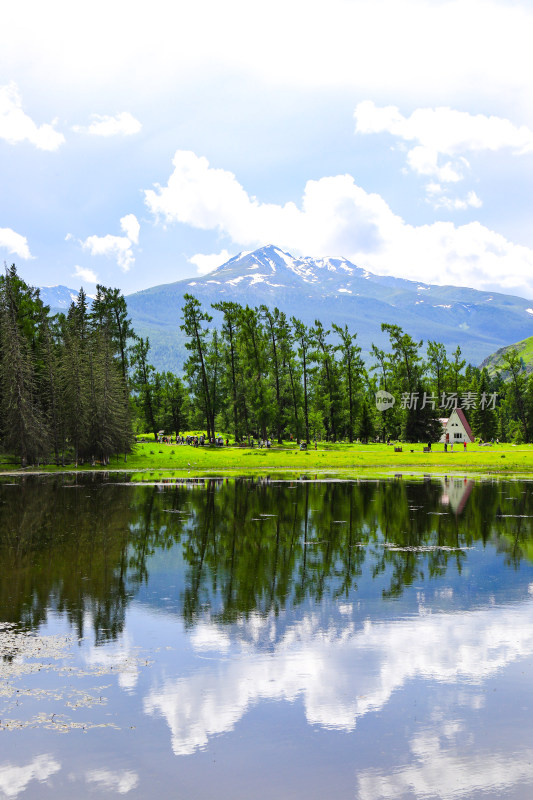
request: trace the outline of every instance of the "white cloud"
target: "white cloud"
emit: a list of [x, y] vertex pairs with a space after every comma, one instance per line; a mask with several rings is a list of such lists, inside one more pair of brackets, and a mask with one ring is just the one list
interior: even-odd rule
[[[49, 5], [30, 0], [6, 9], [0, 37], [4, 62], [48, 82], [50, 86], [71, 85], [80, 91], [88, 85], [110, 91], [124, 85], [126, 76], [136, 75], [136, 81], [130, 81], [132, 91], [151, 95], [162, 86], [190, 85], [193, 75], [203, 76], [210, 65], [219, 74], [225, 69], [283, 86], [328, 87], [364, 87], [371, 97], [387, 88], [393, 96], [435, 95], [437, 89], [442, 93], [466, 92], [504, 98], [513, 90], [511, 102], [529, 106], [532, 76], [530, 43], [533, 37], [533, 16], [528, 3], [499, 0], [405, 0], [401, 4], [394, 0], [331, 0], [326, 15], [322, 4], [293, 0], [272, 0], [259, 26], [250, 4], [242, 0], [229, 0], [221, 5], [213, 0], [195, 4], [173, 3], [168, 0], [154, 0], [150, 14], [134, 13], [125, 1], [94, 0], [82, 27], [73, 24], [75, 18], [65, 0], [50, 0]], [[140, 53], [143, 61], [142, 76], [138, 69]], [[276, 57], [272, 53], [272, 42], [276, 42]]]
[[126, 232], [127, 236], [116, 236], [108, 234], [104, 236], [93, 235], [81, 242], [83, 248], [88, 250], [94, 256], [104, 256], [116, 258], [118, 266], [125, 272], [129, 271], [135, 261], [132, 248], [132, 244], [137, 244], [140, 227], [135, 215], [131, 214], [124, 216], [120, 221], [122, 230]]
[[73, 277], [79, 278], [86, 283], [90, 283], [94, 284], [98, 283], [98, 278], [95, 272], [90, 269], [75, 265], [75, 272], [73, 273]]
[[104, 116], [96, 114], [92, 115], [92, 121], [88, 127], [74, 126], [73, 128], [76, 132], [105, 137], [118, 136], [128, 136], [138, 133], [142, 127], [141, 123], [129, 112], [122, 112], [112, 116]]
[[10, 254], [14, 254], [24, 259], [31, 259], [32, 257], [28, 245], [27, 238], [17, 233], [10, 228], [0, 228], [0, 248], [6, 248]]
[[95, 769], [87, 772], [85, 777], [88, 783], [96, 783], [98, 787], [106, 790], [123, 794], [127, 793], [138, 786], [139, 779], [138, 775], [131, 770], [113, 771], [105, 769]]
[[0, 87], [0, 138], [12, 144], [28, 141], [39, 149], [50, 151], [56, 151], [65, 141], [65, 137], [54, 129], [54, 123], [38, 125], [22, 110], [22, 100], [16, 84], [12, 82]]
[[[345, 256], [359, 265], [380, 274], [388, 274], [440, 284], [453, 284], [533, 296], [533, 249], [513, 243], [476, 221], [458, 227], [450, 222], [437, 222], [428, 225], [411, 226], [393, 212], [381, 196], [368, 193], [356, 184], [351, 175], [341, 175], [307, 181], [300, 206], [290, 201], [284, 205], [267, 204], [250, 197], [231, 172], [210, 167], [208, 161], [188, 151], [177, 151], [173, 160], [174, 169], [166, 185], [145, 192], [145, 202], [155, 216], [168, 223], [181, 222], [203, 230], [215, 230], [231, 238], [240, 248], [255, 247], [271, 242], [296, 254], [318, 256]], [[480, 200], [472, 193], [466, 201], [475, 207]]]
[[475, 192], [473, 191], [468, 192], [464, 198], [453, 198], [445, 196], [436, 197], [434, 192], [427, 189], [426, 190], [430, 194], [430, 198], [427, 200], [436, 208], [444, 208], [450, 210], [464, 210], [470, 207], [479, 208], [482, 206], [482, 202]]
[[38, 755], [28, 765], [19, 767], [9, 764], [0, 765], [0, 792], [7, 798], [16, 798], [20, 793], [24, 792], [31, 781], [36, 780], [41, 783], [46, 781], [52, 775], [61, 769], [61, 765], [50, 755]]
[[89, 236], [81, 245], [89, 251], [91, 255], [104, 255], [110, 257], [115, 257], [118, 265], [125, 272], [129, 271], [134, 262], [134, 258], [130, 240], [126, 237], [114, 236], [109, 234], [102, 237], [95, 235]]
[[89, 236], [81, 245], [89, 251], [91, 255], [104, 255], [110, 257], [115, 257], [118, 265], [124, 272], [128, 272], [134, 262], [134, 258], [130, 240], [126, 237], [114, 236], [109, 234], [102, 237], [95, 235]]
[[429, 152], [453, 156], [464, 152], [495, 151], [508, 148], [518, 155], [533, 152], [533, 132], [525, 126], [517, 127], [508, 119], [480, 114], [475, 115], [446, 107], [417, 109], [408, 117], [403, 116], [397, 107], [393, 106], [379, 108], [371, 101], [365, 101], [358, 104], [354, 113], [356, 124], [356, 133], [366, 134], [387, 132], [405, 141], [418, 142], [421, 147]]
[[126, 234], [127, 238], [134, 244], [138, 244], [139, 239], [140, 225], [135, 215], [133, 214], [129, 214], [121, 218], [120, 222], [122, 231]]
[[223, 249], [220, 253], [208, 254], [196, 254], [189, 258], [188, 261], [196, 266], [198, 274], [203, 275], [211, 272], [226, 262], [231, 258], [231, 254], [227, 250]]
[[[510, 120], [495, 116], [475, 115], [445, 107], [416, 109], [409, 117], [404, 117], [396, 106], [377, 107], [371, 100], [358, 103], [354, 113], [356, 124], [355, 131], [359, 134], [389, 133], [403, 141], [416, 143], [407, 153], [406, 160], [411, 170], [420, 175], [429, 176], [442, 183], [456, 183], [464, 179], [470, 165], [464, 154], [486, 151], [510, 150], [514, 155], [522, 155], [533, 152], [533, 132], [526, 126], [515, 126]], [[449, 209], [464, 209], [470, 206], [479, 207], [479, 201], [472, 192], [470, 200], [448, 200], [439, 204]]]

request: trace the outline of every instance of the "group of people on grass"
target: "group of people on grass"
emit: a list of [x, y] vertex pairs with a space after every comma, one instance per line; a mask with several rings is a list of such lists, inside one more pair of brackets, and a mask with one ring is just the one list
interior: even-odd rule
[[178, 435], [175, 437], [158, 434], [156, 440], [158, 444], [177, 445], [187, 445], [196, 447], [205, 445], [206, 443], [219, 446], [229, 445], [229, 441], [226, 437], [225, 443], [222, 436], [214, 437], [210, 437], [209, 442], [204, 434], [199, 435], [186, 435], [188, 436]]

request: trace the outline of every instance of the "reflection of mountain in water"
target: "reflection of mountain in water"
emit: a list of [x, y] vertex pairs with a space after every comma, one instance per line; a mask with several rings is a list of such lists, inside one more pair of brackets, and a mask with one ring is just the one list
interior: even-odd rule
[[[0, 588], [1, 618], [34, 628], [44, 621], [50, 608], [65, 614], [81, 637], [85, 620], [90, 619], [98, 642], [115, 637], [123, 628], [125, 611], [134, 596], [143, 604], [180, 615], [192, 627], [207, 614], [216, 624], [229, 625], [252, 615], [282, 614], [288, 625], [292, 616], [326, 599], [319, 613], [337, 615], [339, 601], [361, 603], [365, 614], [376, 619], [418, 607], [421, 595], [434, 611], [460, 607], [475, 589], [478, 604], [490, 596], [506, 602], [522, 589], [529, 576], [518, 569], [532, 539], [533, 501], [520, 482], [476, 483], [453, 478], [448, 481], [316, 482], [206, 481], [192, 491], [185, 486], [133, 486], [103, 483], [97, 478], [72, 484], [67, 478], [42, 481], [27, 479], [17, 485], [0, 488], [0, 554], [3, 578]], [[484, 559], [484, 546], [494, 541], [502, 555], [495, 560]], [[518, 568], [511, 589], [506, 581], [505, 564]], [[473, 574], [467, 586], [459, 577], [466, 567]]]

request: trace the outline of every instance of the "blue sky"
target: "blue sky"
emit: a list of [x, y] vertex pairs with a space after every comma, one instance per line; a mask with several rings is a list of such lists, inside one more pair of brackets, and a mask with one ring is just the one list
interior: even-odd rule
[[128, 292], [206, 272], [241, 251], [273, 243], [295, 255], [344, 256], [377, 273], [519, 294], [533, 299], [533, 103], [533, 6], [531, 2], [353, 0], [245, 2], [132, 2], [95, 0], [90, 5], [53, 0], [46, 4], [23, 0], [4, 11], [0, 35], [0, 259], [16, 263], [21, 275], [33, 285], [64, 285], [93, 291], [97, 280]]

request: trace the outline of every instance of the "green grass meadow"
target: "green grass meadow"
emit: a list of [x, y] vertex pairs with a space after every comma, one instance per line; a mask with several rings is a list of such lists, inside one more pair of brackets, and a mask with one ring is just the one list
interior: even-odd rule
[[[524, 474], [533, 473], [533, 445], [496, 444], [492, 446], [469, 444], [465, 452], [461, 445], [445, 452], [442, 444], [433, 445], [432, 453], [424, 453], [424, 444], [402, 444], [402, 452], [395, 452], [395, 446], [383, 444], [318, 444], [316, 451], [312, 443], [307, 451], [301, 451], [296, 444], [288, 442], [266, 449], [243, 447], [232, 445], [220, 447], [158, 444], [152, 440], [137, 443], [125, 462], [123, 456], [113, 458], [108, 467], [85, 465], [79, 467], [78, 471], [104, 470], [109, 471], [123, 470], [142, 473], [165, 473], [195, 476], [206, 475], [227, 476], [284, 473], [303, 473], [319, 477], [325, 473], [343, 475], [365, 475], [389, 473], [439, 473]], [[66, 465], [64, 469], [49, 465], [39, 470], [32, 467], [22, 470], [12, 458], [0, 463], [0, 470], [6, 472], [50, 472], [73, 471], [73, 465]]]

